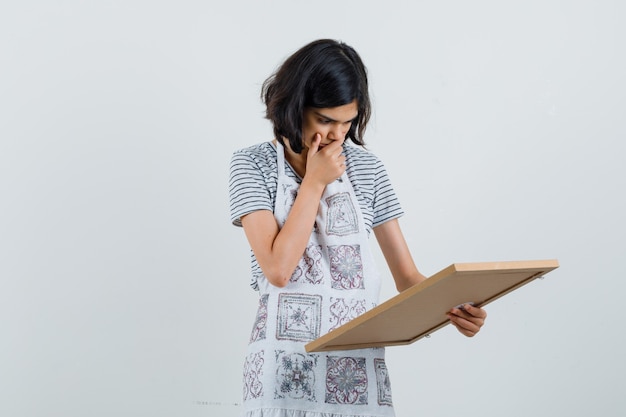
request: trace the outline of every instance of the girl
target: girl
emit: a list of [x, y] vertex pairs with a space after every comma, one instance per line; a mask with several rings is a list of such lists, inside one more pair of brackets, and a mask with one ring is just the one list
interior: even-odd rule
[[[426, 279], [415, 266], [397, 219], [403, 214], [382, 162], [363, 148], [363, 135], [371, 113], [366, 69], [354, 48], [334, 40], [317, 40], [296, 51], [263, 85], [262, 97], [266, 106], [266, 117], [272, 122], [275, 140], [234, 152], [230, 169], [230, 205], [232, 222], [243, 228], [252, 250], [252, 287], [259, 291], [259, 304], [244, 366], [243, 403], [246, 417], [284, 417], [393, 416], [391, 390], [382, 348], [306, 354], [304, 345], [374, 307], [378, 301], [380, 279], [373, 262], [368, 240], [373, 231], [400, 292]], [[486, 317], [485, 310], [467, 305], [450, 311], [450, 320], [462, 334], [471, 337], [479, 331]]]

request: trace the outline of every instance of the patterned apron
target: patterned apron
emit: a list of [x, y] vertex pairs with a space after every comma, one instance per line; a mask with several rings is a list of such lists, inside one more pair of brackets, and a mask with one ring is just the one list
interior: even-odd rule
[[[307, 416], [393, 416], [390, 385], [382, 348], [314, 353], [307, 354], [303, 345], [373, 308], [378, 301], [380, 281], [370, 250], [368, 236], [356, 196], [345, 171], [341, 178], [326, 186], [318, 211], [316, 222], [304, 254], [287, 285], [282, 288], [275, 287], [263, 276], [258, 277], [260, 300], [244, 366], [243, 394], [245, 415], [251, 417]], [[278, 185], [274, 215], [279, 225], [284, 225], [300, 185], [285, 174], [284, 148], [277, 144]]]

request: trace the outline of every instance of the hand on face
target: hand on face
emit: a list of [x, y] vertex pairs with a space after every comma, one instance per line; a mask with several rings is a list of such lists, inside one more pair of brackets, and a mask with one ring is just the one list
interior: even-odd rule
[[320, 148], [322, 138], [321, 134], [316, 133], [313, 140], [308, 148], [306, 167], [306, 176], [318, 181], [324, 185], [331, 183], [341, 176], [345, 170], [345, 157], [342, 153], [343, 149], [343, 140], [335, 140], [328, 144]]

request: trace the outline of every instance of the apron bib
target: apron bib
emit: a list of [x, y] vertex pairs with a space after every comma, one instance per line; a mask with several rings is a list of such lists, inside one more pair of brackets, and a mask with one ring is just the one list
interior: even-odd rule
[[[369, 246], [368, 235], [356, 195], [345, 171], [341, 178], [326, 186], [319, 207], [315, 223], [306, 249], [288, 284], [282, 288], [275, 287], [263, 276], [259, 277], [259, 306], [244, 365], [243, 407], [247, 417], [304, 416], [308, 417], [351, 416], [394, 416], [390, 385], [382, 348], [316, 353], [307, 353], [304, 349], [305, 344], [355, 318], [377, 305], [380, 286], [380, 279]], [[274, 215], [280, 227], [284, 225], [299, 188], [298, 182], [285, 174], [284, 147], [277, 143], [278, 184]]]

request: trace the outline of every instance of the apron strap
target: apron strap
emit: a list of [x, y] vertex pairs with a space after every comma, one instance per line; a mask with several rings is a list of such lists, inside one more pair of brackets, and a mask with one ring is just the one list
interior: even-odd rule
[[279, 177], [283, 177], [285, 174], [285, 163], [284, 148], [282, 144], [277, 140], [276, 144], [277, 156], [277, 172]]

